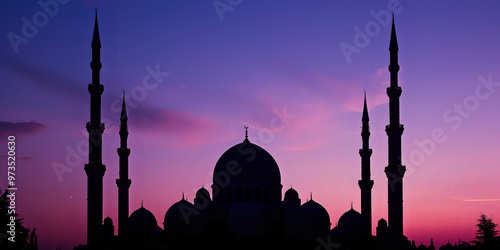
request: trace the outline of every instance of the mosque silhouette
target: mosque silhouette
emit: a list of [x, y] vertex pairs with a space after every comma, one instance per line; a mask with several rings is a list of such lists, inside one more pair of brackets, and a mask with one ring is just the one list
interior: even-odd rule
[[274, 158], [265, 150], [249, 141], [247, 133], [242, 142], [225, 151], [215, 165], [211, 193], [203, 187], [198, 190], [193, 203], [183, 198], [167, 210], [161, 227], [154, 215], [142, 206], [129, 215], [129, 190], [131, 183], [128, 174], [128, 158], [130, 151], [127, 145], [128, 129], [125, 96], [123, 100], [120, 121], [120, 146], [117, 150], [119, 157], [119, 177], [116, 181], [118, 189], [118, 235], [114, 236], [114, 225], [110, 217], [103, 219], [103, 178], [106, 168], [102, 163], [102, 135], [105, 128], [101, 120], [101, 98], [104, 88], [100, 83], [100, 39], [96, 12], [92, 45], [92, 82], [87, 86], [91, 97], [90, 120], [86, 125], [89, 136], [89, 163], [84, 166], [88, 178], [87, 189], [88, 200], [87, 213], [87, 249], [410, 249], [414, 248], [403, 234], [403, 177], [406, 169], [401, 163], [401, 138], [404, 128], [399, 119], [399, 98], [402, 92], [398, 82], [398, 47], [393, 13], [390, 43], [390, 85], [388, 89], [390, 121], [386, 128], [388, 139], [388, 166], [384, 169], [388, 180], [388, 221], [379, 219], [376, 229], [376, 234], [372, 236], [371, 191], [374, 183], [370, 176], [370, 159], [372, 151], [369, 147], [369, 119], [365, 93], [362, 117], [362, 147], [359, 151], [361, 158], [361, 178], [358, 182], [361, 192], [361, 214], [352, 208], [344, 213], [332, 229], [329, 215], [325, 208], [311, 197], [302, 205], [297, 191], [291, 188], [286, 191], [283, 198], [280, 170]]

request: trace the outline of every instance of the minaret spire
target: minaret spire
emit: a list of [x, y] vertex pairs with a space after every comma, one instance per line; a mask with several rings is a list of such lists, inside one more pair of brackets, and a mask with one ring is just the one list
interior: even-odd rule
[[389, 229], [395, 237], [403, 237], [403, 178], [406, 168], [402, 165], [401, 142], [401, 137], [405, 127], [400, 122], [400, 109], [399, 98], [402, 92], [401, 88], [398, 84], [398, 72], [400, 68], [398, 64], [398, 52], [399, 48], [397, 42], [394, 19], [394, 12], [393, 17], [390, 46], [389, 45], [390, 56], [390, 63], [389, 67], [390, 75], [390, 87], [387, 88], [387, 94], [389, 98], [389, 116], [390, 121], [386, 128], [386, 132], [388, 136], [388, 166], [384, 169], [388, 180], [388, 209]]
[[366, 90], [364, 90], [364, 104], [363, 109], [362, 122], [369, 122], [368, 110], [367, 106], [366, 97]]
[[[394, 11], [392, 14], [392, 25], [391, 34], [389, 50], [391, 51], [393, 50], [398, 51], [399, 49], [397, 41], [396, 31], [395, 27], [394, 18]], [[397, 64], [397, 61], [396, 62]]]
[[95, 8], [96, 13], [95, 18], [95, 22], [94, 29], [93, 38], [91, 46], [93, 48], [101, 48], [101, 44], [100, 41], [98, 25], [97, 12], [97, 8]]
[[370, 136], [368, 111], [366, 97], [366, 89], [364, 95], [364, 103], [362, 119], [362, 130], [361, 134], [362, 138], [362, 147], [359, 151], [361, 158], [361, 180], [358, 181], [358, 184], [361, 190], [361, 213], [365, 220], [364, 231], [365, 236], [371, 235], [372, 229], [371, 189], [372, 189], [374, 182], [371, 178], [370, 162], [370, 158], [372, 154], [372, 149], [369, 148], [369, 138]]
[[125, 90], [123, 89], [123, 93], [122, 108], [120, 118], [120, 129], [119, 133], [120, 137], [120, 148], [116, 149], [119, 156], [119, 179], [115, 180], [118, 188], [118, 234], [121, 235], [125, 232], [126, 227], [126, 223], [129, 216], [129, 189], [132, 181], [128, 177], [128, 158], [130, 154], [130, 150], [127, 146], [128, 131], [128, 127], [127, 123], [128, 119], [126, 110], [125, 95]]
[[125, 126], [128, 120], [126, 109], [125, 96], [125, 89], [122, 89], [122, 94], [123, 92], [122, 99], [122, 107], [121, 111], [120, 120], [122, 124], [125, 123]]
[[97, 10], [94, 28], [94, 32], [91, 46], [92, 48], [92, 60], [90, 64], [92, 71], [92, 82], [88, 86], [88, 90], [90, 94], [90, 122], [87, 122], [86, 127], [89, 134], [89, 163], [85, 165], [85, 171], [88, 177], [87, 186], [87, 243], [92, 250], [99, 245], [99, 235], [101, 230], [103, 219], [103, 178], [106, 168], [102, 163], [102, 135], [105, 128], [103, 123], [101, 123], [101, 98], [104, 88], [100, 83], [99, 74], [102, 66], [100, 60], [100, 49], [101, 47], [97, 19]]

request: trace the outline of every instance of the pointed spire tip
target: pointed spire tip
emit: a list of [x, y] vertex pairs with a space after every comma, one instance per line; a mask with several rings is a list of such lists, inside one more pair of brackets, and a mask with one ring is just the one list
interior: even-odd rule
[[125, 90], [123, 87], [122, 92], [122, 108], [121, 112], [120, 119], [122, 122], [126, 122], [128, 119], [127, 113], [126, 111], [125, 94]]
[[101, 48], [101, 46], [99, 34], [98, 22], [97, 15], [97, 7], [93, 7], [95, 8], [95, 19], [94, 30], [92, 42], [91, 47], [94, 48]]
[[392, 14], [392, 27], [391, 32], [390, 45], [389, 50], [399, 50], [396, 33], [394, 17], [395, 12], [393, 9]]
[[369, 121], [368, 111], [366, 97], [366, 90], [364, 90], [364, 103], [363, 110], [362, 121]]

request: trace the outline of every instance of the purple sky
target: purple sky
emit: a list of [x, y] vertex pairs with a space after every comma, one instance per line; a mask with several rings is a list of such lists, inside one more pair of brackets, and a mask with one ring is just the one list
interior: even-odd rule
[[[428, 245], [432, 236], [438, 246], [448, 241], [473, 240], [475, 221], [482, 212], [498, 223], [500, 208], [499, 179], [500, 101], [500, 70], [499, 1], [431, 1], [427, 0], [375, 1], [162, 1], [45, 1], [53, 4], [46, 8], [35, 2], [8, 0], [0, 10], [0, 34], [4, 35], [0, 48], [0, 68], [5, 90], [0, 101], [0, 142], [6, 145], [8, 135], [16, 135], [18, 211], [28, 227], [37, 227], [41, 249], [54, 249], [61, 242], [64, 248], [71, 248], [86, 241], [86, 176], [82, 166], [87, 163], [85, 123], [89, 120], [90, 96], [86, 87], [91, 81], [91, 41], [95, 15], [94, 6], [99, 6], [103, 95], [102, 119], [106, 126], [103, 142], [103, 163], [108, 167], [104, 179], [104, 216], [111, 216], [117, 229], [117, 217], [118, 137], [119, 111], [122, 89], [126, 88], [129, 119], [130, 175], [130, 212], [140, 207], [141, 202], [154, 213], [161, 227], [168, 207], [180, 199], [183, 191], [191, 202], [197, 188], [210, 186], [215, 163], [223, 152], [244, 139], [244, 124], [248, 124], [250, 140], [266, 149], [276, 160], [280, 167], [284, 191], [293, 185], [303, 202], [313, 193], [313, 198], [329, 211], [332, 227], [353, 201], [355, 210], [360, 210], [360, 193], [356, 181], [360, 178], [361, 114], [364, 88], [370, 111], [373, 193], [373, 219], [387, 218], [387, 182], [383, 170], [387, 163], [387, 138], [384, 128], [388, 121], [388, 99], [384, 91], [389, 84], [389, 65], [390, 10], [394, 10], [399, 47], [399, 82], [403, 90], [401, 98], [401, 121], [405, 126], [403, 137], [403, 162], [408, 168], [404, 181], [404, 230], [409, 239]], [[0, 189], [6, 188], [7, 164], [0, 166]], [[228, 11], [218, 12], [212, 3], [227, 4]], [[56, 174], [54, 166], [66, 166], [68, 171]], [[284, 123], [277, 114], [288, 113]], [[7, 152], [5, 147], [0, 154], [5, 161]]]

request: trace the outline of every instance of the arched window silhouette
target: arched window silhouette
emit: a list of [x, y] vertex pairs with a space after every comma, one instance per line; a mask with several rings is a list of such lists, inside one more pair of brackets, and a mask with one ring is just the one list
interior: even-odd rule
[[245, 191], [244, 200], [249, 201], [253, 200], [252, 199], [251, 190], [250, 188], [246, 188]]
[[227, 195], [227, 199], [224, 199], [228, 201], [233, 201], [233, 191], [230, 187], [230, 189], [228, 189]]
[[260, 188], [256, 188], [255, 193], [255, 199], [256, 201], [260, 201], [262, 200], [261, 197], [261, 190]]
[[241, 201], [242, 199], [242, 189], [240, 188], [236, 188], [236, 195], [235, 200], [237, 201]]

